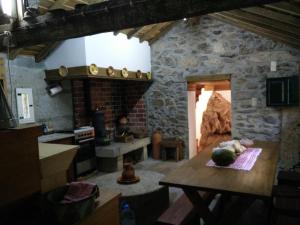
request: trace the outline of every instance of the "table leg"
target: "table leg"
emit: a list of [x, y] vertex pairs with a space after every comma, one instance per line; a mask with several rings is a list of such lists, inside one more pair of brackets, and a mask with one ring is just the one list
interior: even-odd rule
[[267, 212], [267, 224], [271, 224], [273, 223], [272, 218], [273, 220], [272, 216], [273, 210], [273, 199], [271, 198], [267, 198], [269, 199], [265, 199], [264, 202]]
[[187, 190], [183, 190], [186, 195], [192, 203], [196, 211], [200, 217], [202, 217], [205, 222], [206, 225], [213, 225], [217, 223], [216, 219], [209, 209], [207, 204], [205, 202], [201, 196], [198, 192], [199, 191]]

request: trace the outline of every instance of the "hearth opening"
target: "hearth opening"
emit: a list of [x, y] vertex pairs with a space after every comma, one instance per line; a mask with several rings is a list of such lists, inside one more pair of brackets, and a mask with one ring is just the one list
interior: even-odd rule
[[199, 78], [199, 81], [189, 82], [188, 87], [189, 122], [189, 155], [191, 159], [194, 156], [202, 150], [209, 146], [221, 141], [231, 139], [231, 90], [230, 79], [219, 79], [216, 75], [205, 79]]

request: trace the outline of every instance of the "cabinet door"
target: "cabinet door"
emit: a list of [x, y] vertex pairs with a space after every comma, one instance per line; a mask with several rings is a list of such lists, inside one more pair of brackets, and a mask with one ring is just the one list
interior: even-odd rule
[[297, 76], [294, 76], [287, 79], [287, 105], [292, 106], [298, 106], [299, 104], [299, 80]]

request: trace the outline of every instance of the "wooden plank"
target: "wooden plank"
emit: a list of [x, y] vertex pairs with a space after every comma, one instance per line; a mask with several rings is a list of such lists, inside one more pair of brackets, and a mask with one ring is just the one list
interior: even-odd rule
[[258, 25], [262, 24], [274, 29], [282, 31], [285, 33], [296, 34], [294, 35], [300, 36], [300, 28], [282, 22], [276, 21], [272, 19], [266, 18], [262, 16], [254, 15], [250, 13], [242, 11], [243, 10], [230, 10], [232, 11], [222, 12], [223, 16], [224, 15], [248, 21]]
[[283, 32], [277, 31], [266, 26], [254, 24], [248, 21], [241, 20], [230, 16], [227, 16], [221, 13], [215, 13], [210, 15], [211, 16], [224, 22], [229, 23], [233, 25], [252, 32], [262, 36], [264, 36], [274, 40], [275, 41], [279, 41], [290, 45], [297, 48], [300, 48], [300, 42], [298, 37], [290, 35], [284, 34]]
[[260, 7], [249, 7], [251, 8], [247, 8], [241, 9], [244, 11], [261, 16], [278, 21], [283, 23], [287, 23], [294, 26], [299, 27], [300, 27], [300, 19], [294, 16], [290, 15], [289, 15], [272, 10], [266, 8]]
[[293, 3], [282, 1], [283, 2], [272, 3], [274, 4], [269, 4], [265, 5], [265, 7], [276, 10], [282, 12], [290, 14], [294, 16], [300, 17], [300, 7], [299, 3]]
[[187, 76], [186, 78], [187, 82], [208, 82], [206, 81], [213, 82], [222, 81], [226, 80], [230, 81], [231, 77], [231, 75], [229, 74], [216, 74], [212, 75], [197, 75]]
[[248, 196], [262, 198], [270, 198], [272, 194], [272, 190], [275, 179], [277, 164], [279, 153], [279, 147], [278, 143], [272, 142], [262, 142], [257, 141], [254, 146], [258, 148], [262, 148], [262, 151], [252, 169], [246, 172], [241, 170], [215, 168], [206, 166], [206, 164], [211, 158], [212, 145], [202, 151], [196, 156], [181, 166], [171, 172], [159, 182], [162, 185], [182, 188], [186, 190], [196, 190], [213, 191], [221, 193], [228, 193], [243, 196]]
[[[279, 1], [277, 0], [249, 0], [245, 1], [235, 0], [217, 0], [213, 1], [201, 0], [181, 1], [183, 0], [134, 0], [130, 1], [126, 0], [115, 0], [113, 1], [105, 1], [101, 3], [90, 5], [74, 11], [62, 13], [51, 13], [39, 16], [35, 18], [35, 22], [30, 24], [25, 21], [21, 21], [18, 27], [14, 28], [12, 32], [14, 39], [14, 43], [16, 47], [30, 46], [41, 43], [50, 42], [105, 32], [118, 30], [133, 27], [137, 27], [155, 23], [171, 21], [189, 17], [197, 16], [215, 12], [270, 3]], [[3, 36], [0, 39], [0, 45], [4, 50], [3, 41]]]
[[60, 46], [62, 42], [58, 41], [59, 42], [55, 42], [48, 45], [39, 52], [35, 57], [35, 62], [39, 63], [40, 62], [48, 57], [54, 50]]

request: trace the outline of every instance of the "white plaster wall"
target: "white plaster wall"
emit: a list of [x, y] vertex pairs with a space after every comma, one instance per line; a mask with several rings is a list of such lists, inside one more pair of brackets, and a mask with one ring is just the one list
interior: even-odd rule
[[121, 69], [125, 67], [129, 70], [135, 71], [140, 70], [143, 72], [147, 72], [151, 71], [151, 58], [150, 45], [146, 42], [140, 43], [138, 39], [134, 37], [128, 40], [126, 35], [122, 34], [118, 34], [116, 37], [112, 32], [108, 33], [103, 33], [85, 37], [86, 59], [87, 66], [93, 63], [100, 67], [105, 67], [112, 66], [116, 69]]
[[63, 65], [67, 67], [71, 67], [80, 66], [86, 65], [86, 59], [85, 40], [83, 36], [82, 38], [80, 38], [70, 39], [63, 42], [45, 61], [45, 65], [46, 69], [55, 69]]
[[196, 104], [195, 91], [188, 91], [188, 113], [189, 137], [189, 157], [190, 159], [194, 157], [197, 153], [196, 132], [196, 128], [195, 119], [196, 121], [195, 108]]

